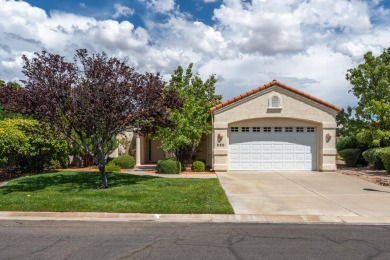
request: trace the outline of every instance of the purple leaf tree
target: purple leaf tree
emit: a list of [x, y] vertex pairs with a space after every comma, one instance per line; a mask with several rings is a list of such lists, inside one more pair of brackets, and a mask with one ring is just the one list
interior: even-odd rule
[[46, 122], [64, 134], [74, 145], [78, 145], [90, 155], [99, 169], [103, 189], [108, 187], [107, 175], [105, 169], [108, 157], [115, 149], [116, 136], [130, 126], [136, 127], [139, 134], [154, 133], [159, 126], [168, 126], [172, 124], [167, 118], [169, 108], [181, 107], [181, 100], [173, 90], [165, 91], [164, 84], [159, 74], [147, 73], [143, 74], [138, 72], [124, 61], [108, 56], [104, 53], [90, 55], [84, 48], [76, 51], [73, 61], [69, 62], [59, 55], [46, 52], [38, 53], [30, 59], [23, 55], [24, 64], [23, 71], [27, 79], [23, 81], [24, 86], [19, 90], [6, 86], [0, 89], [0, 102], [6, 110], [29, 115], [38, 120]]

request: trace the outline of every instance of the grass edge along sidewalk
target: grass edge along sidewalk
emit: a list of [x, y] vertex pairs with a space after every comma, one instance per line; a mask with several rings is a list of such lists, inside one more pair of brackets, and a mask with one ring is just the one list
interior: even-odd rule
[[107, 212], [140, 213], [183, 214], [235, 214], [220, 184], [218, 179], [191, 179], [183, 178], [177, 179], [146, 176], [139, 176], [121, 173], [108, 173], [110, 189], [98, 189], [100, 182], [99, 174], [95, 172], [60, 171], [19, 178], [9, 181], [7, 185], [0, 188], [0, 211], [40, 211], [63, 212]]

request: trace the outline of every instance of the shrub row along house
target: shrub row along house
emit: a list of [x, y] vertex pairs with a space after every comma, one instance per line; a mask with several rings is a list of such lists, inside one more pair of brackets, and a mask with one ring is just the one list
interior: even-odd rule
[[[274, 80], [259, 87], [211, 108], [213, 132], [211, 136], [204, 137], [197, 154], [197, 159], [204, 160], [208, 166], [215, 171], [268, 170], [283, 170], [336, 171], [336, 154], [335, 141], [337, 127], [335, 117], [341, 108], [300, 91], [278, 81]], [[145, 136], [136, 136], [136, 165], [156, 162], [165, 157], [164, 151], [160, 149], [158, 140], [152, 140]]]

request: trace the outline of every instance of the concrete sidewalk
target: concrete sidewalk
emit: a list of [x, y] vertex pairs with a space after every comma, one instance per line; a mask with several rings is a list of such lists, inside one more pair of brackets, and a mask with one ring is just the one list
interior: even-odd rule
[[217, 175], [214, 173], [187, 173], [183, 172], [179, 174], [158, 174], [153, 171], [156, 169], [156, 165], [142, 165], [142, 166], [132, 169], [127, 170], [124, 172], [131, 174], [141, 176], [149, 176], [165, 178], [217, 178]]

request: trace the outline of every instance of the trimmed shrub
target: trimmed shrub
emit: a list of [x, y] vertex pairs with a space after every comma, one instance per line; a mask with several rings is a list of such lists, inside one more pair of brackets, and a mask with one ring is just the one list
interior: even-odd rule
[[380, 156], [380, 150], [383, 148], [372, 148], [368, 150], [367, 150], [362, 154], [365, 160], [372, 166], [376, 169], [384, 169], [384, 166], [382, 160]]
[[129, 155], [122, 155], [124, 156], [120, 156], [113, 159], [113, 162], [118, 166], [123, 169], [130, 169], [134, 168], [135, 164], [135, 158]]
[[380, 156], [384, 165], [384, 167], [389, 174], [390, 172], [390, 147], [388, 147], [380, 149]]
[[112, 161], [108, 163], [105, 167], [105, 171], [108, 172], [117, 172], [121, 170], [121, 167], [115, 164], [116, 163]]
[[163, 160], [159, 160], [157, 163], [157, 173], [164, 174], [177, 174], [181, 172], [181, 164], [180, 162], [173, 159], [167, 159]]
[[56, 132], [47, 124], [30, 119], [5, 119], [0, 121], [0, 168], [2, 168], [8, 172], [22, 172], [26, 173], [39, 172], [43, 171], [46, 167], [50, 167], [52, 161], [57, 161], [61, 166], [67, 164], [68, 158], [68, 145], [62, 135]]
[[[336, 143], [336, 148], [338, 152], [339, 152], [346, 149], [361, 149], [362, 151], [362, 144], [358, 142], [356, 136], [348, 136], [344, 137]], [[364, 148], [363, 150], [365, 150]]]
[[[348, 136], [344, 137], [336, 143], [336, 148], [338, 152], [339, 152], [346, 149], [358, 149], [362, 152], [368, 149], [368, 145], [367, 144], [359, 143], [356, 137], [357, 136], [350, 135], [352, 136]], [[356, 164], [365, 165], [367, 165], [367, 162], [361, 154], [360, 155]]]
[[195, 161], [194, 161], [192, 166], [192, 170], [195, 172], [201, 172], [205, 171], [205, 164], [201, 161], [197, 161], [199, 160]]
[[361, 154], [360, 150], [358, 149], [345, 149], [340, 151], [339, 150], [339, 155], [344, 159], [346, 164], [349, 167], [355, 167]]

